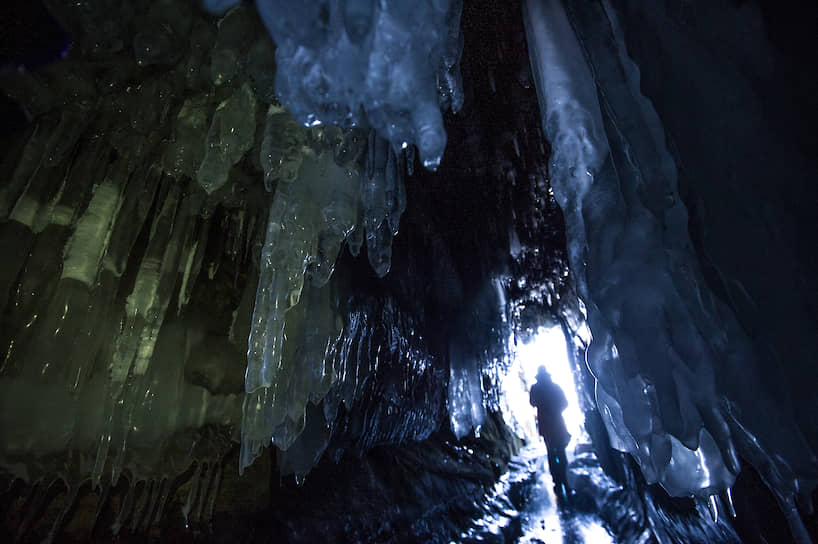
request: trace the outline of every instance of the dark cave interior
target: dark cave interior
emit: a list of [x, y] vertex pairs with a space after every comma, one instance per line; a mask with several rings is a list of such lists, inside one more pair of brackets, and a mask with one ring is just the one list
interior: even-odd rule
[[[704, 497], [675, 497], [644, 475], [638, 459], [616, 447], [596, 400], [596, 380], [586, 360], [587, 340], [579, 333], [587, 318], [570, 261], [565, 218], [552, 190], [551, 145], [545, 135], [523, 15], [523, 1], [464, 0], [460, 19], [464, 102], [459, 113], [444, 112], [447, 148], [437, 172], [410, 165], [405, 176], [405, 208], [391, 246], [391, 268], [382, 278], [373, 269], [367, 247], [343, 242], [330, 281], [321, 287], [308, 267], [299, 301], [287, 314], [285, 360], [324, 360], [318, 378], [287, 370], [293, 410], [280, 417], [273, 437], [289, 444], [246, 448], [245, 347], [251, 330], [269, 207], [284, 182], [265, 192], [265, 166], [259, 162], [265, 108], [279, 107], [270, 79], [259, 78], [250, 60], [259, 36], [269, 40], [251, 4], [238, 7], [247, 35], [230, 35], [193, 0], [163, 0], [185, 45], [154, 62], [138, 66], [131, 43], [159, 17], [141, 0], [75, 3], [52, 0], [1, 7], [0, 82], [3, 124], [0, 193], [0, 396], [0, 539], [53, 541], [376, 542], [537, 542], [524, 517], [535, 502], [536, 462], [518, 457], [532, 444], [504, 418], [502, 382], [517, 343], [528, 342], [541, 327], [561, 327], [566, 337], [587, 437], [572, 453], [575, 497], [559, 511], [563, 542], [595, 542], [570, 520], [597, 519], [614, 542], [803, 542], [798, 526], [818, 542], [818, 517], [798, 496], [795, 525], [771, 475], [781, 466], [743, 451], [731, 493], [736, 515], [712, 517]], [[733, 404], [751, 403], [756, 394], [775, 399], [781, 434], [764, 434], [766, 422], [743, 421], [777, 460], [790, 467], [814, 502], [818, 467], [787, 456], [792, 449], [818, 450], [817, 364], [818, 297], [816, 245], [818, 82], [817, 9], [794, 2], [674, 1], [601, 0], [617, 12], [629, 51], [641, 74], [641, 89], [662, 120], [670, 153], [678, 166], [678, 194], [688, 212], [687, 231], [708, 290], [734, 314], [758, 358], [747, 373], [765, 388], [763, 395], [725, 371], [713, 379]], [[205, 113], [191, 140], [202, 148], [210, 118], [242, 89], [251, 88], [259, 107], [247, 152], [231, 165], [225, 187], [206, 193], [187, 164], [203, 161], [181, 145], [182, 110], [190, 103]], [[66, 276], [76, 232], [103, 184], [120, 175], [120, 194], [89, 285]], [[129, 327], [152, 339], [148, 371], [131, 370], [116, 390], [108, 364], [125, 348]], [[459, 370], [480, 398], [459, 437], [452, 389]], [[217, 86], [210, 79], [210, 49], [241, 52], [233, 78]], [[157, 267], [155, 305], [129, 313], [151, 262]], [[593, 10], [565, 1], [579, 36], [593, 28]], [[316, 150], [334, 135], [300, 136]], [[776, 451], [770, 439], [801, 433]], [[169, 149], [177, 149], [179, 169], [169, 168]], [[766, 34], [769, 43], [756, 46], [753, 31]], [[742, 35], [739, 22], [762, 21]], [[501, 519], [492, 529], [474, 520]], [[72, 371], [85, 382], [71, 390]]]

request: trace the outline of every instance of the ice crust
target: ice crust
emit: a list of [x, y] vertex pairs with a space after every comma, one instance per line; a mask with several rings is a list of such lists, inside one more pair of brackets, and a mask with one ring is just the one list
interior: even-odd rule
[[[256, 0], [256, 7], [276, 45], [276, 92], [281, 102], [299, 122], [307, 126], [332, 125], [347, 128], [354, 126], [374, 128], [397, 151], [410, 145], [417, 145], [421, 162], [429, 169], [435, 170], [442, 159], [447, 141], [440, 108], [457, 110], [462, 106], [463, 95], [459, 64], [462, 46], [459, 24], [462, 0], [421, 0], [410, 4], [395, 0], [380, 2], [372, 0], [328, 0], [294, 3], [281, 0]], [[215, 13], [222, 13], [239, 2], [206, 0], [203, 6]]]
[[[549, 166], [554, 194], [565, 215], [570, 265], [585, 307], [593, 338], [586, 354], [588, 367], [596, 379], [596, 401], [614, 447], [636, 457], [648, 482], [660, 482], [671, 495], [708, 497], [729, 490], [739, 469], [738, 454], [755, 465], [786, 510], [803, 486], [789, 465], [808, 467], [814, 458], [795, 427], [777, 422], [775, 404], [753, 372], [754, 358], [749, 341], [732, 312], [712, 294], [703, 279], [687, 231], [687, 212], [678, 195], [676, 164], [666, 149], [663, 126], [651, 103], [641, 94], [639, 70], [627, 55], [622, 34], [609, 3], [548, 0], [525, 1], [526, 32], [545, 133], [554, 147]], [[769, 453], [774, 447], [787, 457]], [[746, 391], [754, 391], [749, 403]]]

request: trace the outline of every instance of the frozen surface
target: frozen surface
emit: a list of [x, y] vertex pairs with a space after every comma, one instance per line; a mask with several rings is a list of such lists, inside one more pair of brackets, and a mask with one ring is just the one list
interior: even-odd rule
[[715, 544], [735, 544], [741, 541], [725, 519], [712, 523], [704, 507], [684, 512], [668, 510], [666, 505], [659, 504], [650, 490], [640, 489], [629, 472], [625, 485], [610, 478], [603, 470], [588, 444], [583, 444], [569, 461], [568, 476], [571, 490], [566, 499], [555, 495], [544, 446], [541, 442], [526, 446], [509, 462], [508, 470], [486, 494], [480, 504], [482, 516], [473, 518], [458, 540], [469, 544], [483, 542], [558, 542], [564, 544], [590, 544], [650, 542], [705, 542]]
[[[296, 4], [279, 0], [257, 0], [256, 7], [276, 45], [276, 91], [281, 102], [300, 123], [310, 126], [325, 124], [348, 128], [352, 126], [372, 127], [397, 150], [413, 145], [417, 145], [422, 163], [429, 169], [436, 169], [443, 157], [446, 141], [440, 107], [458, 110], [463, 100], [459, 63], [462, 46], [459, 25], [462, 0], [421, 0], [410, 5], [399, 1], [377, 2], [373, 0], [335, 0], [313, 1]], [[237, 3], [228, 1], [205, 1], [204, 6], [219, 14]]]
[[666, 148], [663, 127], [650, 102], [639, 92], [640, 71], [628, 57], [616, 17], [607, 2], [566, 2], [567, 14], [561, 2], [553, 0], [528, 0], [525, 4], [528, 43], [547, 136], [554, 146], [550, 169], [554, 193], [565, 214], [571, 268], [587, 308], [587, 317], [593, 337], [586, 359], [596, 381], [596, 400], [615, 448], [632, 453], [649, 482], [659, 482], [673, 495], [707, 497], [730, 488], [739, 469], [738, 453], [755, 465], [783, 504], [790, 504], [812, 475], [808, 470], [799, 474], [789, 467], [815, 467], [814, 457], [792, 423], [775, 417], [778, 409], [753, 370], [755, 357], [747, 337], [729, 309], [712, 295], [704, 281], [687, 232], [687, 212], [678, 195], [676, 166]]

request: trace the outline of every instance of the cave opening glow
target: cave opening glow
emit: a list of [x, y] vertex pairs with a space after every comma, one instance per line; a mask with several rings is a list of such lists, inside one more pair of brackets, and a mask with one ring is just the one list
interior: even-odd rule
[[507, 420], [526, 441], [538, 443], [539, 439], [534, 415], [535, 411], [529, 404], [528, 393], [536, 380], [537, 370], [541, 364], [546, 367], [553, 380], [565, 393], [568, 405], [562, 416], [572, 437], [566, 451], [571, 452], [580, 441], [588, 441], [583, 424], [584, 417], [579, 404], [573, 369], [563, 331], [560, 325], [548, 327], [539, 327], [529, 341], [525, 342], [512, 336], [509, 341], [512, 360], [503, 383], [504, 406]]

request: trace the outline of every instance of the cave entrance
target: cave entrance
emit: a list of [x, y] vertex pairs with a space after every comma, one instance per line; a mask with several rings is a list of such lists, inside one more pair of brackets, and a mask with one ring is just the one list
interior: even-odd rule
[[574, 376], [574, 370], [563, 330], [559, 324], [549, 327], [540, 327], [525, 340], [512, 336], [509, 341], [511, 359], [508, 372], [502, 381], [502, 406], [507, 423], [529, 444], [542, 444], [537, 431], [534, 408], [530, 407], [528, 391], [536, 381], [537, 368], [541, 365], [546, 366], [554, 382], [561, 387], [569, 404], [562, 416], [571, 435], [571, 440], [566, 450], [570, 454], [578, 444], [589, 441], [584, 429], [584, 416], [580, 408]]

